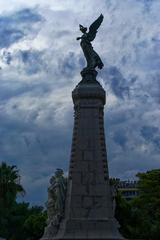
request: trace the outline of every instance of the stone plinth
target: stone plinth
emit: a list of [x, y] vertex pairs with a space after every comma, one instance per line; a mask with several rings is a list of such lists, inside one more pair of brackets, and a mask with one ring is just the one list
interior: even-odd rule
[[70, 164], [65, 209], [65, 216], [61, 223], [57, 236], [52, 238], [46, 238], [46, 240], [57, 239], [109, 239], [123, 239], [119, 233], [118, 228], [118, 224], [114, 217], [109, 180], [107, 160], [107, 154], [105, 140], [103, 111], [105, 102], [105, 92], [101, 85], [95, 80], [96, 72], [86, 74], [82, 73], [83, 79], [72, 92], [72, 96], [74, 105], [74, 125], [72, 143]]

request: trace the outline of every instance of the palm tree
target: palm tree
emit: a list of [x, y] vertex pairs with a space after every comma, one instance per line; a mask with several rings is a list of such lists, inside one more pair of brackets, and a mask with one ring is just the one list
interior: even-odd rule
[[5, 163], [6, 162], [2, 162], [0, 165], [0, 202], [1, 206], [8, 207], [12, 205], [15, 201], [18, 193], [24, 194], [25, 192], [21, 184], [20, 183], [20, 177], [19, 172], [16, 166], [14, 165], [10, 166]]

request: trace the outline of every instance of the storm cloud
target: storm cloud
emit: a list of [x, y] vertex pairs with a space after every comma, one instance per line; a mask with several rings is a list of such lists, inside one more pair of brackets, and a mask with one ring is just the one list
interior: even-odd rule
[[83, 0], [79, 2], [72, 0], [53, 1], [35, 0], [28, 3], [22, 0], [15, 0], [12, 6], [8, 1], [0, 2], [0, 104], [0, 117], [1, 121], [0, 130], [0, 161], [6, 161], [10, 164], [16, 164], [20, 170], [23, 185], [27, 192], [25, 199], [35, 203], [44, 203], [46, 200], [49, 177], [53, 174], [56, 168], [63, 168], [66, 174], [68, 170], [73, 124], [73, 105], [71, 97], [71, 91], [81, 79], [80, 72], [85, 65], [85, 60], [76, 37], [81, 36], [78, 27], [79, 23], [88, 26], [98, 16], [103, 12], [104, 20], [93, 45], [103, 60], [105, 67], [99, 73], [97, 78], [106, 90], [107, 100], [105, 111], [105, 126], [110, 176], [126, 179], [132, 179], [137, 172], [160, 167], [160, 128], [159, 124], [160, 114], [160, 72], [159, 68], [160, 62], [160, 35], [159, 28], [160, 14], [160, 0], [137, 0], [133, 1], [127, 0], [121, 1], [117, 0], [97, 1]]

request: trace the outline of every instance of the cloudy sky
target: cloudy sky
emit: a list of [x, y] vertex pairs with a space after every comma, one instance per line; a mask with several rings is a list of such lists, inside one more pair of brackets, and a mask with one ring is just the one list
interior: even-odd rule
[[10, 164], [16, 164], [22, 177], [21, 181], [27, 193], [24, 200], [40, 204], [46, 202], [48, 180], [57, 168], [63, 168], [67, 174], [69, 161], [73, 120], [73, 105], [71, 97], [71, 91], [81, 79], [79, 72], [85, 65], [85, 60], [76, 37], [81, 35], [78, 28], [79, 23], [89, 26], [102, 12], [105, 18], [93, 44], [105, 64], [103, 70], [99, 72], [98, 79], [106, 90], [107, 102], [105, 109], [105, 126], [110, 176], [125, 179], [133, 179], [137, 172], [160, 167], [160, 67], [160, 0], [154, 0], [54, 0], [33, 0], [28, 3], [24, 0], [0, 0], [0, 161], [6, 161]]

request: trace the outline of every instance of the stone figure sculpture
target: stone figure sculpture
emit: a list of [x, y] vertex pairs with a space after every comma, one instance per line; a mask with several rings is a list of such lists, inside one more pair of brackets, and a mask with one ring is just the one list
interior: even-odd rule
[[62, 215], [64, 210], [65, 195], [66, 191], [66, 180], [63, 175], [64, 174], [62, 169], [57, 169], [55, 173], [55, 176], [52, 176], [50, 180], [50, 185], [48, 189], [48, 213], [49, 219], [52, 219], [53, 216], [55, 216], [55, 214], [59, 214]]
[[62, 169], [57, 169], [54, 176], [51, 177], [50, 181], [50, 185], [48, 188], [48, 193], [47, 212], [48, 218], [47, 222], [47, 226], [45, 229], [44, 235], [43, 238], [46, 237], [55, 236], [59, 228], [59, 225], [63, 217], [64, 213], [65, 199], [66, 193], [67, 181], [64, 177], [64, 174]]
[[94, 50], [91, 43], [95, 38], [96, 36], [97, 30], [101, 24], [103, 20], [103, 16], [102, 14], [90, 25], [89, 30], [87, 33], [87, 28], [79, 24], [80, 30], [83, 34], [82, 36], [77, 38], [77, 40], [81, 40], [80, 44], [87, 62], [87, 67], [82, 70], [84, 71], [91, 70], [95, 70], [96, 66], [97, 67], [100, 69], [102, 69], [104, 65], [102, 61], [99, 56]]

